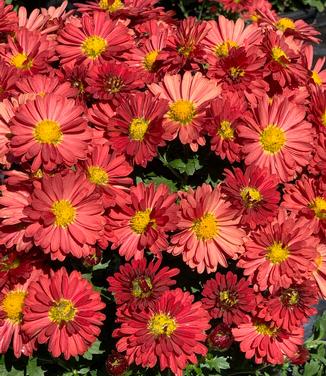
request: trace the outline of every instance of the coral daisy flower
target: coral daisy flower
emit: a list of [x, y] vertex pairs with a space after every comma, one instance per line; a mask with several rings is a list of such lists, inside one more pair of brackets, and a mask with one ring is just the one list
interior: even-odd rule
[[138, 93], [127, 97], [121, 101], [115, 115], [110, 121], [107, 128], [107, 138], [113, 149], [128, 156], [133, 162], [142, 166], [146, 167], [148, 161], [152, 160], [157, 154], [158, 146], [164, 146], [165, 143], [163, 139], [164, 130], [162, 124], [164, 115], [167, 109], [167, 101], [156, 98], [150, 93]]
[[268, 299], [263, 301], [263, 306], [258, 311], [258, 316], [268, 321], [272, 320], [277, 327], [281, 327], [290, 332], [294, 328], [301, 326], [308, 321], [310, 317], [317, 313], [316, 307], [312, 307], [318, 303], [318, 290], [316, 285], [313, 281], [307, 280], [300, 284], [294, 284], [287, 288], [281, 288], [276, 290]]
[[313, 278], [316, 282], [319, 289], [319, 295], [320, 295], [322, 299], [326, 299], [326, 244], [319, 244], [317, 247], [317, 257], [315, 261], [316, 267], [313, 272], [312, 276]]
[[266, 167], [270, 173], [278, 176], [281, 181], [285, 182], [293, 179], [297, 172], [301, 172], [303, 166], [307, 165], [309, 161], [313, 143], [312, 125], [305, 121], [305, 111], [303, 106], [298, 106], [292, 103], [286, 98], [280, 96], [274, 97], [271, 105], [265, 98], [256, 109], [252, 109], [252, 113], [244, 116], [243, 120], [246, 125], [240, 124], [238, 128], [239, 130], [239, 135], [243, 140], [244, 144], [242, 150], [245, 155], [245, 162], [248, 166], [252, 164], [262, 168]]
[[130, 203], [124, 203], [122, 207], [117, 206], [111, 209], [108, 214], [108, 223], [110, 230], [110, 234], [107, 234], [108, 238], [113, 244], [112, 248], [116, 248], [120, 246], [119, 250], [119, 254], [129, 260], [134, 256], [136, 260], [143, 258], [144, 248], [147, 248], [155, 254], [168, 247], [167, 236], [166, 232], [174, 230], [176, 226], [177, 218], [177, 207], [175, 203], [176, 195], [169, 193], [168, 187], [161, 183], [156, 189], [153, 183], [147, 186], [140, 182], [137, 186], [131, 188], [130, 193]]
[[313, 63], [314, 53], [313, 46], [309, 45], [305, 45], [303, 51], [304, 56], [306, 60], [306, 62], [305, 63], [309, 73], [311, 80], [311, 84], [315, 86], [316, 87], [320, 87], [324, 90], [326, 87], [326, 69], [323, 69], [323, 68], [325, 64], [326, 57], [318, 58], [315, 63], [314, 65]]
[[207, 110], [207, 117], [204, 128], [211, 137], [210, 141], [211, 149], [217, 155], [223, 159], [227, 158], [230, 163], [240, 160], [241, 154], [240, 155], [241, 148], [237, 134], [237, 127], [246, 109], [246, 105], [245, 101], [240, 99], [238, 96], [231, 93], [227, 93], [221, 98], [214, 99]]
[[236, 258], [243, 241], [244, 231], [238, 227], [240, 219], [233, 210], [230, 209], [230, 204], [225, 201], [221, 197], [220, 187], [218, 185], [214, 190], [207, 184], [203, 184], [194, 191], [190, 188], [188, 192], [180, 194], [181, 199], [177, 227], [179, 232], [172, 236], [171, 240], [171, 244], [168, 251], [174, 255], [182, 254], [184, 262], [192, 268], [197, 268], [198, 273], [202, 273], [206, 269], [208, 273], [216, 271], [218, 264], [227, 268], [227, 258]]
[[64, 267], [55, 272], [51, 270], [50, 275], [41, 275], [38, 280], [30, 285], [28, 296], [25, 300], [23, 315], [24, 313], [23, 331], [29, 338], [36, 339], [38, 343], [48, 343], [48, 348], [53, 357], [59, 357], [62, 353], [65, 359], [85, 353], [96, 339], [100, 333], [100, 327], [106, 316], [99, 312], [106, 306], [101, 300], [99, 293], [93, 290], [92, 286], [85, 278], [84, 280], [79, 272], [74, 271], [69, 275]]
[[281, 205], [295, 213], [300, 217], [304, 216], [310, 223], [315, 233], [322, 231], [324, 234], [326, 230], [326, 182], [303, 175], [300, 180], [298, 180], [293, 184], [285, 184], [283, 200]]
[[106, 144], [104, 145], [99, 145], [95, 146], [87, 160], [80, 163], [81, 168], [85, 171], [88, 181], [95, 187], [97, 192], [101, 193], [103, 203], [105, 207], [113, 206], [115, 204], [123, 206], [128, 197], [128, 191], [133, 182], [131, 178], [127, 177], [133, 170], [132, 168], [126, 160], [124, 155], [117, 154]]
[[35, 244], [41, 247], [45, 253], [50, 253], [52, 259], [64, 260], [68, 253], [78, 258], [87, 256], [95, 252], [94, 245], [101, 237], [104, 224], [104, 218], [102, 217], [103, 207], [98, 194], [92, 193], [93, 189], [89, 188], [85, 176], [70, 171], [63, 175], [57, 174], [53, 176], [45, 176], [34, 190], [31, 199], [31, 207], [24, 210], [33, 223], [26, 230], [28, 236], [33, 236]]
[[272, 364], [283, 364], [286, 358], [294, 355], [298, 351], [298, 346], [303, 344], [304, 331], [302, 327], [294, 328], [289, 332], [281, 328], [276, 327], [273, 322], [269, 322], [259, 319], [253, 318], [250, 322], [241, 324], [236, 328], [232, 328], [232, 333], [236, 341], [240, 342], [240, 350], [245, 353], [245, 357], [248, 359], [254, 357], [255, 363], [260, 364], [264, 362]]
[[205, 145], [205, 139], [202, 133], [202, 128], [205, 117], [205, 111], [208, 106], [208, 102], [218, 96], [221, 90], [215, 84], [211, 82], [198, 72], [193, 77], [190, 71], [186, 71], [183, 76], [177, 75], [172, 76], [166, 75], [160, 84], [154, 84], [149, 85], [149, 89], [156, 95], [160, 95], [161, 98], [169, 100], [169, 110], [166, 115], [163, 125], [171, 140], [178, 136], [182, 144], [190, 144], [191, 150], [198, 151], [198, 145]]
[[22, 157], [22, 162], [32, 160], [32, 170], [35, 171], [42, 166], [46, 170], [50, 171], [60, 164], [63, 163], [69, 166], [73, 165], [79, 159], [86, 159], [86, 154], [90, 137], [85, 119], [82, 117], [84, 109], [76, 104], [74, 100], [56, 96], [49, 95], [44, 97], [36, 97], [35, 101], [30, 101], [24, 105], [22, 105], [11, 120], [11, 131], [13, 135], [10, 144], [13, 155], [17, 157]]
[[316, 255], [316, 249], [319, 239], [312, 236], [312, 229], [304, 219], [300, 220], [290, 217], [286, 217], [285, 213], [281, 211], [278, 217], [274, 222], [255, 232], [251, 232], [249, 240], [245, 242], [245, 251], [242, 255], [238, 263], [238, 267], [243, 268], [245, 276], [249, 276], [249, 280], [257, 285], [261, 292], [269, 288], [270, 292], [279, 287], [288, 288], [293, 283], [299, 283], [309, 275], [314, 267], [314, 262]]
[[245, 173], [239, 168], [234, 168], [233, 172], [229, 170], [225, 170], [225, 179], [222, 185], [222, 191], [226, 196], [227, 200], [231, 202], [233, 208], [236, 209], [241, 217], [241, 224], [248, 225], [251, 229], [255, 229], [259, 225], [263, 225], [268, 222], [270, 222], [277, 212], [280, 195], [277, 190], [278, 178], [274, 175], [270, 175], [267, 169], [263, 169], [253, 166], [246, 167]]
[[119, 272], [115, 273], [112, 277], [108, 277], [107, 280], [110, 286], [108, 290], [113, 294], [117, 304], [140, 310], [153, 305], [154, 302], [167, 290], [176, 283], [173, 277], [179, 274], [179, 269], [175, 268], [171, 269], [167, 267], [160, 268], [161, 260], [151, 261], [148, 265], [145, 258], [141, 260], [134, 260], [129, 264], [120, 265]]
[[203, 309], [201, 302], [193, 302], [194, 298], [189, 292], [182, 292], [180, 288], [173, 291], [167, 291], [149, 308], [138, 313], [132, 310], [124, 310], [118, 318], [121, 323], [121, 327], [112, 332], [114, 337], [121, 337], [117, 343], [117, 348], [119, 352], [126, 352], [129, 364], [134, 362], [139, 366], [153, 368], [159, 360], [160, 370], [168, 368], [177, 376], [182, 376], [183, 370], [186, 366], [188, 362], [197, 363], [196, 355], [206, 355], [207, 349], [202, 343], [206, 337], [205, 332], [209, 327], [209, 317], [207, 311]]
[[225, 276], [217, 272], [214, 278], [209, 280], [204, 284], [202, 294], [204, 298], [202, 300], [203, 306], [209, 313], [212, 318], [218, 318], [222, 317], [223, 322], [229, 325], [233, 324], [237, 325], [248, 320], [248, 315], [256, 306], [255, 296], [253, 290], [249, 287], [249, 283], [246, 279], [242, 278], [238, 281], [237, 275], [236, 275], [229, 271]]
[[118, 24], [110, 19], [104, 12], [95, 12], [90, 15], [85, 13], [81, 19], [81, 26], [80, 28], [72, 23], [67, 23], [57, 38], [58, 43], [57, 50], [61, 58], [61, 63], [65, 64], [75, 60], [77, 64], [93, 65], [95, 63], [102, 63], [110, 58], [115, 57], [132, 47], [131, 39], [127, 27], [120, 23]]

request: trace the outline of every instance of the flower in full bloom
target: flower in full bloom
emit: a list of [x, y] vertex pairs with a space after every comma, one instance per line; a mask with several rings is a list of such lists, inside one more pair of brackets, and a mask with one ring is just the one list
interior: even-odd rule
[[276, 215], [280, 198], [280, 194], [277, 190], [278, 178], [274, 175], [270, 175], [267, 169], [262, 169], [249, 165], [244, 172], [239, 168], [234, 168], [233, 172], [229, 170], [225, 169], [225, 179], [222, 185], [222, 191], [235, 209], [239, 211], [239, 215], [241, 215], [241, 224], [248, 225], [251, 229], [255, 229], [257, 225], [262, 225], [271, 220]]
[[65, 359], [85, 353], [96, 339], [100, 333], [100, 327], [106, 316], [99, 311], [105, 307], [98, 292], [94, 291], [92, 285], [75, 270], [69, 275], [64, 267], [55, 272], [51, 270], [49, 275], [41, 275], [38, 280], [31, 284], [29, 288], [29, 292], [25, 300], [23, 313], [24, 317], [23, 327], [23, 331], [30, 339], [36, 339], [39, 344], [48, 343], [48, 349], [53, 357], [59, 357], [62, 353]]
[[218, 96], [220, 91], [216, 84], [203, 77], [201, 73], [197, 72], [193, 77], [190, 71], [186, 71], [183, 76], [177, 75], [170, 76], [166, 75], [161, 83], [149, 85], [149, 89], [156, 95], [158, 95], [163, 99], [169, 100], [169, 110], [166, 115], [163, 125], [167, 133], [170, 140], [174, 139], [178, 136], [182, 144], [190, 144], [191, 150], [198, 151], [198, 145], [205, 145], [205, 139], [202, 133], [202, 128], [205, 118], [205, 111], [208, 106], [208, 102]]
[[133, 309], [142, 309], [148, 306], [152, 306], [155, 301], [168, 289], [175, 284], [175, 280], [171, 278], [175, 276], [179, 273], [179, 269], [175, 268], [171, 269], [167, 267], [164, 267], [160, 269], [161, 261], [159, 260], [155, 262], [151, 261], [148, 265], [145, 258], [141, 260], [134, 260], [129, 264], [120, 265], [119, 272], [115, 273], [112, 277], [108, 277], [109, 291], [114, 295], [116, 303], [119, 305], [124, 305], [132, 308]]
[[206, 183], [194, 190], [190, 188], [187, 192], [180, 194], [181, 199], [177, 226], [178, 232], [171, 237], [171, 244], [168, 251], [174, 255], [182, 254], [184, 262], [192, 268], [196, 268], [200, 274], [206, 269], [208, 273], [216, 271], [218, 264], [227, 268], [227, 258], [236, 259], [245, 234], [238, 226], [240, 219], [230, 207], [230, 203], [227, 203], [221, 196], [220, 187], [218, 186], [213, 190], [211, 186]]
[[37, 96], [35, 101], [29, 101], [17, 110], [11, 122], [12, 139], [10, 144], [13, 155], [17, 157], [21, 157], [22, 162], [32, 160], [32, 170], [35, 171], [41, 167], [48, 171], [63, 163], [69, 166], [73, 165], [78, 159], [86, 159], [86, 157], [90, 135], [87, 129], [87, 124], [85, 120], [82, 116], [84, 110], [82, 106], [77, 105], [73, 99], [67, 99], [61, 96], [53, 96], [48, 95], [44, 97]]
[[294, 104], [284, 97], [274, 97], [270, 105], [266, 99], [262, 100], [257, 108], [252, 110], [252, 113], [244, 116], [243, 119], [246, 124], [240, 124], [238, 128], [240, 137], [243, 141], [243, 146], [242, 150], [245, 155], [245, 163], [248, 165], [254, 165], [262, 168], [266, 167], [270, 172], [268, 173], [277, 175], [281, 181], [285, 182], [291, 180], [295, 177], [297, 172], [301, 172], [303, 166], [307, 165], [309, 161], [312, 149], [313, 141], [313, 130], [311, 124], [305, 121], [305, 111], [303, 107]]
[[119, 254], [125, 257], [128, 262], [134, 256], [136, 260], [143, 258], [144, 249], [147, 248], [152, 252], [159, 255], [161, 251], [168, 247], [167, 236], [167, 232], [175, 229], [177, 220], [177, 207], [175, 203], [176, 198], [176, 194], [170, 194], [167, 185], [161, 184], [155, 188], [154, 183], [147, 186], [140, 182], [138, 185], [130, 189], [130, 203], [125, 203], [121, 206], [116, 206], [111, 208], [108, 214], [108, 221], [109, 231], [106, 235], [113, 244], [113, 248], [119, 248]]
[[168, 368], [177, 376], [182, 376], [183, 370], [186, 366], [188, 362], [197, 363], [196, 355], [206, 355], [207, 349], [202, 343], [206, 337], [205, 331], [210, 327], [208, 314], [203, 308], [200, 302], [193, 302], [194, 296], [187, 292], [183, 292], [180, 288], [173, 291], [167, 291], [155, 302], [153, 306], [140, 312], [129, 310], [125, 310], [117, 317], [122, 326], [113, 331], [113, 336], [120, 338], [117, 343], [117, 348], [119, 352], [126, 352], [129, 364], [134, 362], [138, 365], [145, 367], [153, 368], [158, 362], [161, 370]]
[[87, 256], [95, 252], [94, 246], [97, 240], [101, 238], [105, 221], [102, 215], [103, 209], [99, 194], [93, 192], [93, 191], [86, 182], [86, 177], [82, 174], [77, 174], [71, 171], [63, 175], [57, 174], [53, 176], [46, 176], [41, 180], [41, 184], [35, 188], [31, 197], [31, 206], [24, 210], [32, 223], [28, 227], [26, 231], [28, 236], [32, 236], [36, 245], [40, 246], [45, 253], [50, 253], [52, 259], [64, 260], [68, 253], [79, 258]]
[[278, 327], [273, 322], [269, 322], [255, 318], [254, 318], [247, 323], [242, 323], [237, 327], [232, 329], [232, 333], [235, 339], [235, 341], [240, 342], [240, 350], [245, 353], [245, 357], [249, 359], [254, 357], [255, 362], [258, 364], [265, 362], [272, 364], [283, 364], [286, 357], [292, 357], [297, 351], [299, 346], [303, 344], [303, 328], [301, 327], [293, 328], [290, 332]]
[[212, 330], [209, 334], [207, 340], [209, 347], [213, 349], [221, 352], [226, 351], [230, 348], [234, 341], [233, 334], [232, 336], [231, 328], [227, 325], [223, 323], [218, 323]]
[[248, 321], [248, 315], [256, 306], [254, 291], [249, 287], [249, 283], [246, 279], [242, 278], [238, 280], [237, 275], [233, 273], [229, 270], [225, 276], [217, 272], [214, 278], [209, 280], [204, 284], [202, 294], [204, 298], [202, 300], [203, 306], [209, 313], [212, 318], [218, 318], [222, 317], [224, 323], [229, 325], [234, 324], [238, 325], [239, 323]]

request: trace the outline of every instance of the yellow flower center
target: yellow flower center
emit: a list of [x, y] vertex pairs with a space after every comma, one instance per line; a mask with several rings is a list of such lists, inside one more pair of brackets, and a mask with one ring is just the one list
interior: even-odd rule
[[285, 65], [287, 64], [289, 59], [288, 58], [286, 54], [280, 47], [276, 46], [272, 48], [271, 55], [272, 59], [278, 63], [283, 66], [287, 66]]
[[251, 208], [253, 207], [262, 200], [262, 196], [258, 189], [257, 189], [253, 187], [246, 186], [240, 190], [240, 195], [244, 203], [247, 208]]
[[18, 268], [20, 266], [20, 262], [19, 258], [15, 258], [12, 262], [9, 262], [8, 258], [6, 255], [0, 262], [0, 271], [7, 271]]
[[324, 127], [325, 126], [326, 128], [326, 109], [325, 112], [322, 114], [321, 121]]
[[130, 225], [132, 229], [135, 233], [140, 235], [141, 234], [145, 233], [149, 225], [151, 225], [155, 228], [156, 225], [155, 220], [150, 217], [151, 211], [149, 208], [144, 211], [137, 211], [131, 219], [130, 221]]
[[194, 43], [190, 43], [184, 46], [180, 46], [178, 49], [178, 51], [179, 53], [187, 58], [188, 58], [193, 51], [195, 47]]
[[275, 25], [277, 29], [283, 31], [283, 32], [287, 30], [287, 29], [291, 29], [294, 30], [295, 28], [295, 24], [291, 19], [287, 18], [281, 18]]
[[25, 53], [18, 53], [12, 57], [10, 63], [18, 69], [23, 70], [29, 70], [33, 65], [33, 59], [29, 58], [27, 54]]
[[143, 63], [144, 68], [148, 71], [151, 72], [155, 71], [155, 66], [156, 60], [158, 56], [159, 52], [158, 50], [154, 50], [152, 51], [147, 53], [144, 58]]
[[56, 145], [60, 143], [63, 135], [59, 123], [55, 121], [46, 119], [47, 120], [42, 120], [37, 123], [34, 128], [33, 133], [34, 138], [38, 143], [45, 144], [49, 144]]
[[207, 213], [202, 217], [194, 221], [193, 224], [192, 229], [196, 235], [197, 239], [206, 241], [215, 238], [219, 231], [218, 227], [218, 223], [216, 218], [214, 214], [210, 213]]
[[322, 197], [319, 196], [317, 197], [307, 206], [315, 212], [315, 216], [318, 218], [323, 220], [326, 219], [326, 199]]
[[140, 118], [134, 118], [131, 122], [129, 128], [129, 135], [132, 140], [137, 141], [143, 141], [144, 138], [150, 123], [150, 122], [151, 121]]
[[1, 304], [1, 309], [6, 313], [6, 317], [11, 323], [12, 324], [19, 324], [22, 320], [22, 318], [23, 314], [22, 314], [24, 303], [27, 293], [26, 291], [20, 290], [12, 290], [14, 291], [9, 291], [5, 296]]
[[259, 322], [255, 323], [256, 331], [260, 334], [269, 336], [273, 336], [277, 335], [278, 331], [278, 329], [276, 328], [272, 328], [268, 325], [264, 323], [257, 323]]
[[245, 75], [245, 71], [238, 67], [231, 67], [229, 71], [229, 74], [233, 81], [234, 80], [235, 80], [239, 78], [244, 76]]
[[63, 200], [55, 201], [52, 205], [51, 210], [55, 217], [55, 225], [61, 227], [66, 227], [72, 223], [73, 223], [76, 216], [76, 210], [68, 200], [62, 199]]
[[124, 6], [123, 2], [120, 0], [114, 0], [112, 4], [111, 1], [109, 5], [109, 0], [100, 0], [99, 5], [100, 8], [111, 13], [113, 13], [123, 8]]
[[286, 139], [284, 131], [276, 125], [270, 124], [272, 125], [269, 125], [264, 129], [260, 135], [260, 142], [263, 149], [263, 150], [267, 152], [267, 153], [274, 154], [280, 151], [284, 145], [286, 141]]
[[148, 324], [148, 328], [151, 333], [155, 336], [165, 335], [166, 336], [170, 337], [176, 329], [177, 328], [177, 324], [175, 320], [168, 315], [163, 313], [155, 313], [150, 319]]
[[222, 290], [224, 291], [220, 291], [219, 296], [220, 301], [224, 307], [228, 308], [233, 306], [237, 303], [237, 299], [234, 293], [231, 293], [227, 290]]
[[96, 35], [92, 35], [92, 36], [87, 37], [84, 41], [81, 46], [82, 51], [87, 57], [91, 59], [95, 59], [97, 58], [106, 50], [107, 46], [107, 41], [103, 38], [101, 37]]
[[77, 310], [74, 305], [72, 301], [67, 299], [62, 298], [60, 299], [61, 300], [55, 301], [48, 314], [50, 320], [58, 325], [59, 325], [70, 322], [70, 321], [74, 320]]
[[93, 184], [100, 185], [105, 185], [107, 184], [109, 180], [109, 176], [108, 174], [102, 167], [93, 165], [95, 166], [89, 166], [87, 169], [87, 177], [89, 181]]
[[[322, 85], [322, 80], [317, 72], [313, 70], [312, 72], [311, 70], [311, 77], [315, 84], [319, 86]], [[326, 122], [325, 120], [325, 124], [326, 126]], [[326, 120], [326, 115], [325, 118]]]
[[230, 121], [226, 120], [222, 120], [220, 124], [220, 126], [217, 131], [217, 133], [222, 139], [226, 140], [230, 140], [234, 138], [234, 130], [231, 125], [232, 124]]
[[196, 113], [194, 103], [188, 100], [177, 100], [170, 105], [170, 110], [168, 113], [169, 118], [177, 122], [178, 122], [182, 125], [188, 125], [193, 119]]
[[287, 259], [289, 255], [289, 251], [287, 247], [285, 246], [280, 242], [275, 242], [271, 245], [267, 249], [266, 259], [270, 261], [273, 264], [279, 264], [286, 260]]
[[39, 179], [43, 178], [44, 174], [42, 170], [43, 169], [38, 169], [37, 171], [32, 174], [33, 178]]
[[299, 301], [300, 296], [298, 292], [294, 289], [293, 289], [289, 288], [291, 289], [287, 289], [282, 293], [281, 298], [281, 300], [284, 305], [290, 305], [288, 306], [296, 305]]
[[316, 269], [319, 270], [322, 264], [322, 260], [323, 262], [322, 257], [320, 253], [315, 260], [315, 263], [317, 267]]
[[146, 276], [141, 276], [132, 281], [132, 295], [136, 297], [137, 298], [146, 298], [150, 296], [152, 292], [152, 283], [150, 278]]
[[122, 78], [118, 76], [109, 76], [105, 78], [104, 85], [104, 90], [109, 93], [111, 94], [115, 94], [121, 91], [122, 87], [124, 86], [124, 82]]
[[238, 46], [239, 45], [235, 42], [231, 40], [230, 40], [223, 42], [215, 46], [213, 50], [217, 56], [222, 57], [220, 58], [227, 57], [229, 54], [229, 50], [233, 47], [237, 48]]

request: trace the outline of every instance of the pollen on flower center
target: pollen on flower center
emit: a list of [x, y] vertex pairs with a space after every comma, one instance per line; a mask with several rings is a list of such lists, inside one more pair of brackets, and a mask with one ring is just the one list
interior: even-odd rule
[[291, 29], [294, 30], [295, 28], [295, 24], [291, 19], [287, 18], [281, 18], [275, 25], [277, 29], [283, 31], [283, 32], [287, 30], [287, 29]]
[[34, 128], [33, 133], [34, 138], [38, 143], [45, 144], [49, 144], [56, 145], [60, 143], [63, 135], [59, 123], [55, 121], [46, 119], [47, 120], [42, 120], [37, 123]]
[[50, 320], [58, 325], [72, 321], [75, 317], [77, 310], [74, 305], [72, 301], [67, 299], [62, 298], [57, 301], [55, 301], [48, 314]]
[[74, 222], [76, 214], [76, 210], [72, 205], [70, 201], [63, 199], [64, 200], [55, 201], [52, 205], [51, 210], [55, 217], [55, 225], [61, 227], [66, 227], [72, 223]]
[[82, 51], [87, 57], [91, 59], [95, 59], [99, 56], [106, 50], [107, 46], [107, 41], [103, 38], [99, 36], [95, 35], [91, 35], [85, 39], [81, 46]]
[[118, 76], [109, 75], [111, 76], [107, 76], [104, 81], [104, 90], [110, 94], [115, 94], [119, 92], [120, 92], [124, 85], [124, 82], [122, 78]]
[[279, 264], [286, 260], [287, 259], [289, 255], [289, 251], [287, 247], [282, 244], [281, 242], [274, 242], [272, 245], [267, 248], [267, 252], [266, 257], [272, 264]]
[[180, 46], [178, 49], [178, 51], [179, 53], [187, 58], [188, 58], [193, 51], [195, 47], [193, 43], [188, 43], [188, 44], [184, 46]]
[[286, 141], [286, 139], [284, 131], [276, 125], [272, 124], [270, 125], [269, 125], [261, 132], [260, 137], [260, 142], [262, 146], [263, 150], [269, 153], [274, 154], [280, 151], [284, 145]]
[[150, 278], [146, 276], [141, 276], [132, 281], [132, 295], [136, 297], [137, 298], [145, 298], [149, 297], [152, 293], [152, 283]]
[[[322, 80], [317, 72], [313, 70], [312, 72], [311, 70], [311, 77], [315, 84], [319, 86], [322, 85]], [[326, 127], [326, 113], [325, 116], [325, 124], [324, 124]]]
[[217, 56], [222, 57], [220, 58], [227, 57], [229, 54], [229, 50], [233, 47], [237, 48], [238, 46], [239, 45], [235, 42], [231, 40], [229, 40], [219, 44], [214, 47], [214, 51]]
[[308, 205], [310, 209], [312, 209], [314, 212], [316, 217], [323, 220], [326, 219], [326, 199], [322, 197], [318, 196]]
[[149, 208], [144, 211], [137, 211], [131, 219], [130, 221], [130, 225], [133, 231], [137, 234], [143, 234], [147, 229], [149, 225], [151, 225], [155, 227], [155, 219], [150, 218], [151, 210]]
[[149, 52], [144, 56], [143, 65], [144, 67], [147, 71], [152, 72], [155, 70], [155, 65], [157, 57], [158, 57], [159, 51], [155, 50]]
[[258, 321], [255, 325], [256, 331], [260, 334], [270, 336], [274, 336], [277, 334], [278, 330], [277, 328], [272, 328], [268, 325], [264, 323], [260, 323]]
[[316, 269], [319, 270], [322, 264], [322, 257], [320, 253], [316, 259], [315, 258], [315, 263], [317, 267]]
[[281, 298], [282, 302], [284, 305], [288, 305], [290, 306], [295, 305], [298, 303], [300, 296], [298, 292], [294, 289], [287, 289], [282, 293]]
[[89, 166], [87, 169], [87, 177], [90, 182], [97, 185], [105, 185], [108, 183], [109, 179], [108, 173], [101, 167], [99, 166], [94, 166], [96, 165], [92, 166]]
[[272, 59], [281, 65], [286, 66], [286, 65], [288, 62], [288, 57], [286, 54], [280, 47], [276, 46], [272, 48], [271, 55]]
[[236, 297], [234, 293], [230, 293], [230, 291], [226, 290], [222, 290], [224, 291], [220, 291], [219, 296], [220, 302], [226, 307], [230, 307], [234, 306], [237, 302], [237, 301]]
[[257, 189], [253, 187], [246, 186], [240, 190], [240, 195], [244, 203], [247, 208], [251, 208], [253, 207], [262, 200], [262, 196], [258, 189]]
[[22, 70], [26, 70], [30, 69], [33, 65], [33, 59], [29, 58], [27, 54], [25, 53], [18, 53], [12, 57], [10, 63], [18, 69]]
[[1, 304], [1, 308], [6, 314], [6, 318], [13, 324], [19, 324], [22, 320], [22, 312], [26, 295], [27, 295], [27, 292], [22, 290], [12, 290], [14, 291], [9, 291], [5, 296]]
[[245, 75], [245, 71], [242, 69], [238, 67], [231, 67], [229, 70], [229, 74], [231, 79], [234, 80], [238, 79], [239, 78], [244, 76]]
[[132, 140], [137, 141], [143, 141], [144, 138], [150, 123], [150, 122], [151, 121], [140, 118], [134, 118], [131, 122], [129, 128], [129, 135]]
[[207, 213], [202, 217], [194, 221], [193, 224], [192, 229], [196, 235], [197, 239], [206, 241], [207, 240], [213, 239], [218, 233], [219, 232], [217, 219], [216, 219], [215, 215], [211, 213]]
[[115, 0], [109, 4], [109, 0], [100, 0], [99, 5], [100, 8], [107, 11], [111, 13], [113, 13], [123, 8], [124, 6], [123, 2], [120, 0]]
[[232, 140], [234, 137], [234, 130], [231, 125], [232, 124], [230, 121], [226, 120], [222, 120], [220, 123], [220, 127], [218, 128], [217, 133], [222, 139], [227, 140]]
[[164, 335], [170, 337], [176, 329], [177, 328], [177, 324], [175, 320], [168, 315], [163, 313], [158, 313], [153, 315], [150, 319], [148, 324], [148, 328], [151, 333], [156, 336]]
[[195, 108], [194, 103], [188, 100], [181, 100], [183, 99], [173, 102], [170, 106], [170, 110], [168, 114], [169, 118], [183, 125], [188, 125], [193, 119], [195, 115]]

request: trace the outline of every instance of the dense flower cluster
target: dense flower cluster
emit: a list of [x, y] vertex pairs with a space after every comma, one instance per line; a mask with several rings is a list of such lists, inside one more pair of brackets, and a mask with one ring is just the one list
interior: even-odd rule
[[[53, 357], [69, 358], [84, 354], [101, 334], [114, 337], [116, 349], [109, 349], [106, 367], [108, 374], [121, 374], [130, 366], [169, 369], [176, 375], [181, 376], [188, 363], [196, 363], [212, 349], [226, 350], [236, 341], [247, 358], [259, 363], [281, 364], [290, 359], [297, 363], [303, 340], [303, 326], [314, 313], [317, 300], [326, 298], [326, 73], [323, 57], [313, 64], [313, 43], [318, 43], [318, 32], [306, 23], [279, 17], [266, 1], [221, 1], [227, 10], [242, 13], [235, 22], [220, 15], [216, 20], [199, 21], [193, 17], [178, 21], [153, 0], [92, 0], [76, 5], [76, 11], [66, 11], [67, 1], [58, 8], [34, 10], [29, 16], [23, 6], [17, 12], [0, 0], [0, 162], [2, 166], [0, 208], [0, 353], [6, 353], [11, 345], [16, 357], [34, 355], [40, 344], [46, 344]], [[217, 179], [205, 175], [205, 166], [194, 184], [182, 170], [180, 178], [176, 162], [187, 164], [187, 158], [204, 155], [203, 161], [213, 161]], [[112, 260], [100, 290], [81, 274], [103, 258]], [[177, 180], [172, 191], [159, 174], [157, 165], [163, 167]], [[201, 291], [195, 295], [190, 283], [179, 282], [188, 276], [204, 283]], [[114, 298], [116, 307], [106, 305], [101, 294]], [[102, 329], [106, 317], [111, 323]], [[174, 155], [174, 165], [166, 156]]]

